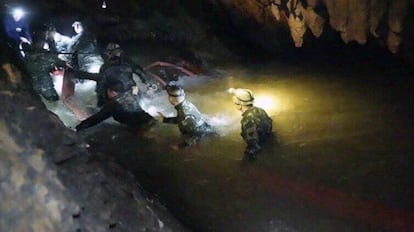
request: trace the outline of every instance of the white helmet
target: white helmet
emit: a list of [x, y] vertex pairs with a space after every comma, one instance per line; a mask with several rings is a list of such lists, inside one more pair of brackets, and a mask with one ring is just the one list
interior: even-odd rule
[[253, 105], [254, 99], [253, 93], [251, 90], [247, 89], [243, 89], [237, 88], [238, 89], [231, 88], [227, 91], [232, 94], [234, 95], [233, 98], [233, 102], [238, 105], [245, 105], [243, 106], [249, 105]]

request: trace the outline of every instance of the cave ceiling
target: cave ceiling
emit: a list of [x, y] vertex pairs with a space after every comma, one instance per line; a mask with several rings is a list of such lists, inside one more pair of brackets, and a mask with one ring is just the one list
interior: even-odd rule
[[[204, 8], [196, 5], [207, 4], [216, 8], [223, 14], [240, 21], [232, 24], [241, 27], [249, 21], [268, 29], [284, 27], [290, 33], [291, 46], [302, 47], [307, 43], [307, 36], [317, 40], [326, 29], [335, 31], [340, 37], [344, 44], [353, 42], [363, 45], [370, 41], [381, 41], [384, 47], [394, 54], [399, 53], [403, 50], [408, 50], [407, 54], [412, 54], [414, 47], [412, 38], [414, 34], [413, 21], [413, 0], [201, 0], [196, 2], [185, 0], [172, 0], [160, 2], [129, 0], [64, 0], [63, 3], [71, 8], [90, 15], [94, 13], [90, 8], [100, 8], [104, 2], [108, 6], [107, 10], [117, 17], [136, 17], [143, 14], [149, 16], [157, 10], [161, 9], [170, 14], [180, 14], [180, 8], [187, 8], [195, 14], [200, 13], [206, 14], [206, 12], [198, 12]], [[59, 12], [61, 5], [54, 2], [44, 0], [35, 2], [37, 9], [48, 8], [50, 12]], [[267, 37], [268, 40], [280, 40], [280, 38]]]

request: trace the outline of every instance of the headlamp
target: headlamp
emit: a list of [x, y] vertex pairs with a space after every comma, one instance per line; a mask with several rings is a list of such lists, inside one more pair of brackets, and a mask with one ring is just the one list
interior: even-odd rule
[[17, 19], [22, 19], [20, 18], [24, 17], [25, 13], [22, 8], [16, 8], [12, 10], [12, 14], [14, 18], [15, 17]]

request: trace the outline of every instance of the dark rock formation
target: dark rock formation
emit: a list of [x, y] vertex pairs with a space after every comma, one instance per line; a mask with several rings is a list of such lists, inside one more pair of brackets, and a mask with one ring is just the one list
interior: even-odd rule
[[75, 132], [65, 127], [56, 115], [48, 111], [38, 97], [31, 92], [12, 90], [3, 82], [6, 78], [3, 73], [0, 77], [0, 103], [1, 107], [0, 116], [0, 184], [0, 231], [133, 231], [186, 231], [183, 227], [172, 217], [160, 203], [144, 196], [137, 182], [131, 174], [104, 155], [90, 154], [87, 149], [87, 145], [76, 136]]

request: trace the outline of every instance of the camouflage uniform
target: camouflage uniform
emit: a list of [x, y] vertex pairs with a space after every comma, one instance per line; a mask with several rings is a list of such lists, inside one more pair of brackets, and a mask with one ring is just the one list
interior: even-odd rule
[[56, 91], [54, 87], [53, 79], [50, 75], [50, 70], [54, 67], [64, 67], [64, 63], [59, 59], [56, 54], [49, 53], [44, 50], [40, 50], [36, 51], [32, 51], [27, 54], [26, 62], [27, 68], [32, 78], [32, 82], [35, 92], [42, 96], [46, 99], [50, 101], [55, 101], [59, 100], [59, 96]]
[[127, 92], [121, 93], [116, 97], [105, 104], [103, 108], [97, 113], [88, 118], [80, 123], [76, 128], [78, 131], [94, 126], [112, 116], [115, 120], [123, 124], [125, 124], [131, 127], [138, 128], [146, 127], [155, 123], [155, 120], [147, 113], [142, 109], [136, 96], [129, 91]]
[[247, 149], [246, 147], [245, 155], [253, 157], [261, 150], [261, 146], [265, 141], [272, 133], [272, 120], [263, 109], [256, 107], [252, 106], [252, 107], [248, 109], [242, 114], [241, 127], [242, 130], [241, 135], [247, 144]]
[[205, 136], [212, 135], [216, 134], [215, 130], [204, 120], [201, 114], [197, 108], [190, 102], [186, 100], [175, 106], [175, 108], [177, 111], [177, 117], [164, 118], [163, 122], [167, 123], [178, 124], [179, 129], [181, 133], [184, 137], [184, 142], [179, 146], [190, 146], [194, 144], [201, 138]]

